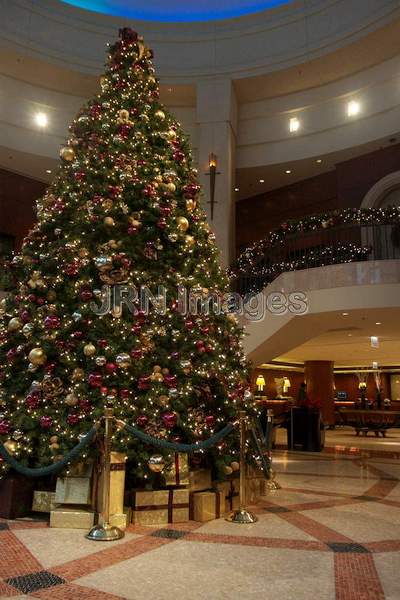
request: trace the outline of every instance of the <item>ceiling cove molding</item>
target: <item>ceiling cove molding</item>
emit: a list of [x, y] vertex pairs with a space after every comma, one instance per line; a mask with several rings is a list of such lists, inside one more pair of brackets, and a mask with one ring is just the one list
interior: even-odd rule
[[20, 52], [45, 59], [76, 71], [97, 74], [103, 69], [105, 44], [114, 38], [116, 30], [123, 25], [131, 25], [140, 31], [155, 50], [155, 60], [160, 76], [186, 79], [219, 75], [238, 78], [279, 70], [334, 51], [351, 43], [395, 20], [400, 18], [400, 0], [299, 0], [251, 15], [219, 21], [178, 24], [137, 21], [94, 13], [52, 0], [13, 0], [0, 0], [2, 19], [1, 43]]

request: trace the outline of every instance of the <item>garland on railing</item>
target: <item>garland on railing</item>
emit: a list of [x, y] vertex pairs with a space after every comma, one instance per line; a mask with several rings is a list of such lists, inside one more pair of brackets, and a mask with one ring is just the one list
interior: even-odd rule
[[267, 249], [283, 243], [286, 237], [297, 233], [321, 230], [326, 230], [339, 225], [350, 224], [367, 226], [369, 225], [400, 224], [400, 207], [389, 207], [385, 208], [356, 209], [351, 208], [307, 216], [299, 220], [290, 220], [281, 224], [279, 228], [269, 233], [266, 237], [250, 246], [240, 255], [235, 264], [230, 270], [230, 274], [233, 278], [241, 273], [250, 273], [252, 269], [263, 256]]
[[79, 457], [94, 438], [97, 432], [97, 427], [93, 426], [89, 431], [71, 451], [59, 461], [51, 465], [44, 467], [31, 468], [24, 465], [15, 459], [7, 450], [2, 442], [0, 442], [0, 456], [7, 462], [9, 466], [22, 475], [30, 477], [42, 477], [60, 472], [65, 467]]
[[228, 424], [218, 432], [206, 440], [196, 442], [191, 444], [172, 442], [151, 436], [145, 433], [141, 430], [121, 421], [121, 423], [128, 432], [144, 443], [157, 447], [176, 452], [189, 453], [208, 449], [215, 445], [234, 430], [234, 424]]
[[250, 270], [246, 272], [247, 276], [255, 278], [254, 282], [247, 285], [246, 292], [251, 293], [256, 293], [284, 272], [295, 271], [309, 268], [354, 262], [365, 260], [372, 250], [371, 247], [360, 247], [352, 243], [346, 244], [340, 242], [332, 246], [328, 246], [318, 249], [305, 250], [304, 254], [301, 258], [290, 261], [284, 261], [275, 264], [270, 267], [265, 267], [258, 268], [255, 266]]

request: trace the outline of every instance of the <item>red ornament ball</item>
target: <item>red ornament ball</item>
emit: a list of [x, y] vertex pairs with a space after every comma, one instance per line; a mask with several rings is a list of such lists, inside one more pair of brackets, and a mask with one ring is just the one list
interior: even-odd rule
[[176, 426], [177, 420], [177, 414], [174, 412], [167, 412], [169, 413], [164, 413], [162, 416], [162, 420], [164, 425], [167, 429], [171, 429]]
[[88, 382], [91, 387], [95, 388], [99, 388], [102, 386], [103, 380], [101, 374], [95, 373], [90, 373], [88, 377]]
[[11, 428], [10, 423], [6, 420], [1, 420], [0, 423], [0, 434], [5, 435], [3, 434], [8, 434]]
[[148, 421], [148, 417], [145, 415], [141, 415], [137, 418], [136, 423], [139, 427], [144, 427], [147, 425]]
[[40, 419], [40, 426], [45, 429], [49, 429], [52, 425], [53, 424], [53, 420], [52, 417], [48, 416], [42, 416]]

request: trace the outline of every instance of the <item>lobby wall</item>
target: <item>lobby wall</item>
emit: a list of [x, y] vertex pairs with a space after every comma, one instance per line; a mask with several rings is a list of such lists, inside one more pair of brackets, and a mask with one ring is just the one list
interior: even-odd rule
[[35, 220], [35, 213], [34, 208], [36, 199], [40, 197], [48, 186], [44, 183], [0, 168], [0, 234], [6, 234], [14, 237], [16, 250], [20, 247], [23, 238], [32, 226]]
[[398, 170], [400, 163], [400, 143], [340, 163], [335, 166], [335, 170], [259, 195], [238, 201], [236, 207], [237, 253], [250, 244], [262, 238], [270, 231], [277, 227], [286, 220], [300, 218], [305, 215], [349, 207], [359, 208], [364, 197], [371, 187], [388, 174]]

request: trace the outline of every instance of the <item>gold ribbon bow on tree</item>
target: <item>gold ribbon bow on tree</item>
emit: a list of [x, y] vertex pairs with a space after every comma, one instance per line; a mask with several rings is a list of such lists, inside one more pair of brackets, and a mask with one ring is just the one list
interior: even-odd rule
[[59, 396], [63, 394], [64, 391], [63, 384], [60, 378], [56, 377], [57, 378], [49, 378], [44, 380], [42, 384], [42, 389], [43, 397], [47, 400], [52, 401], [50, 402], [55, 402]]

